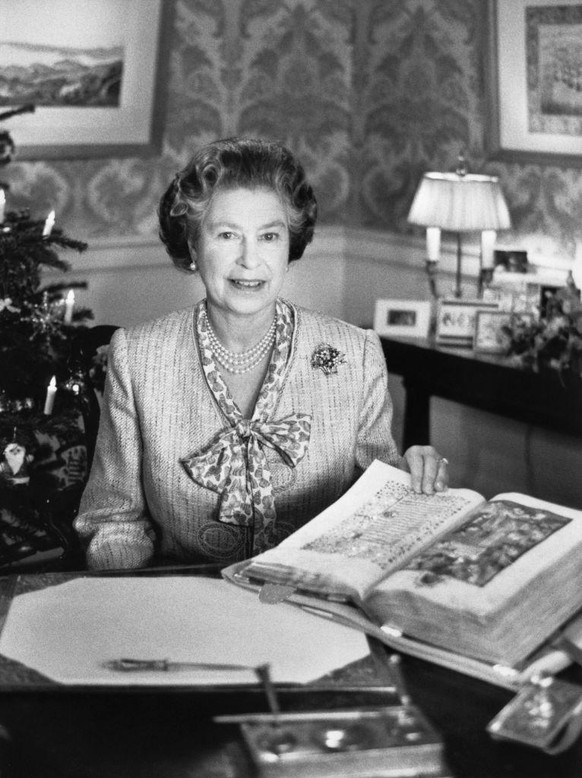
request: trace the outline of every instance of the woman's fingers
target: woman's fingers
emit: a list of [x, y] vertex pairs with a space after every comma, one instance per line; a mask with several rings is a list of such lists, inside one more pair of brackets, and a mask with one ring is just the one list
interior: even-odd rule
[[439, 491], [444, 491], [448, 485], [448, 460], [444, 458], [431, 446], [413, 446], [405, 452], [404, 456], [410, 471], [412, 488], [415, 492], [429, 494]]
[[449, 463], [447, 459], [443, 457], [441, 457], [438, 464], [437, 475], [435, 482], [435, 491], [442, 491], [446, 490], [448, 486], [449, 477], [448, 466], [449, 468]]

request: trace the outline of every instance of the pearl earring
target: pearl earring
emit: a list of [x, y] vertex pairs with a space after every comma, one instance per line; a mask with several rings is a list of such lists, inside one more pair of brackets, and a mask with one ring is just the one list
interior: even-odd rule
[[189, 266], [189, 270], [194, 273], [195, 272], [197, 271], [197, 266], [195, 262], [193, 262], [195, 261], [191, 262]]

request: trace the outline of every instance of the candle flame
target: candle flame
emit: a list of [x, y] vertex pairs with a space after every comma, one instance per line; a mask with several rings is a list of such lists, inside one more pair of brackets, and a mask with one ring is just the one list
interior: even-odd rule
[[74, 303], [75, 299], [75, 295], [73, 290], [71, 288], [67, 294], [66, 298], [66, 302], [69, 303]]
[[50, 381], [49, 383], [49, 387], [54, 388], [56, 388], [56, 376], [53, 376]]
[[51, 210], [46, 219], [43, 230], [43, 237], [47, 237], [50, 236], [53, 227], [55, 223], [55, 219], [56, 215], [54, 210]]

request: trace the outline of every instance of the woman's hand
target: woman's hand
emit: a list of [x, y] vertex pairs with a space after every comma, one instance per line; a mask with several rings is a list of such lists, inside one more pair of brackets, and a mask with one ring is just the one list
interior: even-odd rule
[[402, 458], [402, 469], [410, 471], [412, 488], [415, 492], [429, 494], [446, 490], [448, 486], [448, 460], [444, 458], [431, 446], [425, 446], [415, 445], [406, 450]]

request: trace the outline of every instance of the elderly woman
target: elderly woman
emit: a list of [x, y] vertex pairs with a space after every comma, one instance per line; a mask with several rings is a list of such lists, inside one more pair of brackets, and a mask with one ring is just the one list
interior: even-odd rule
[[316, 199], [301, 166], [287, 149], [277, 143], [248, 139], [230, 139], [212, 143], [199, 151], [163, 194], [160, 207], [160, 236], [175, 264], [184, 271], [200, 274], [207, 297], [193, 307], [114, 334], [111, 345], [104, 402], [94, 462], [76, 522], [91, 568], [134, 568], [160, 563], [235, 562], [273, 546], [336, 500], [375, 458], [410, 471], [415, 489], [429, 493], [447, 487], [447, 464], [432, 447], [411, 447], [401, 459], [391, 435], [392, 408], [385, 364], [377, 334], [297, 306], [279, 296], [290, 264], [300, 259], [313, 235], [317, 212]]

